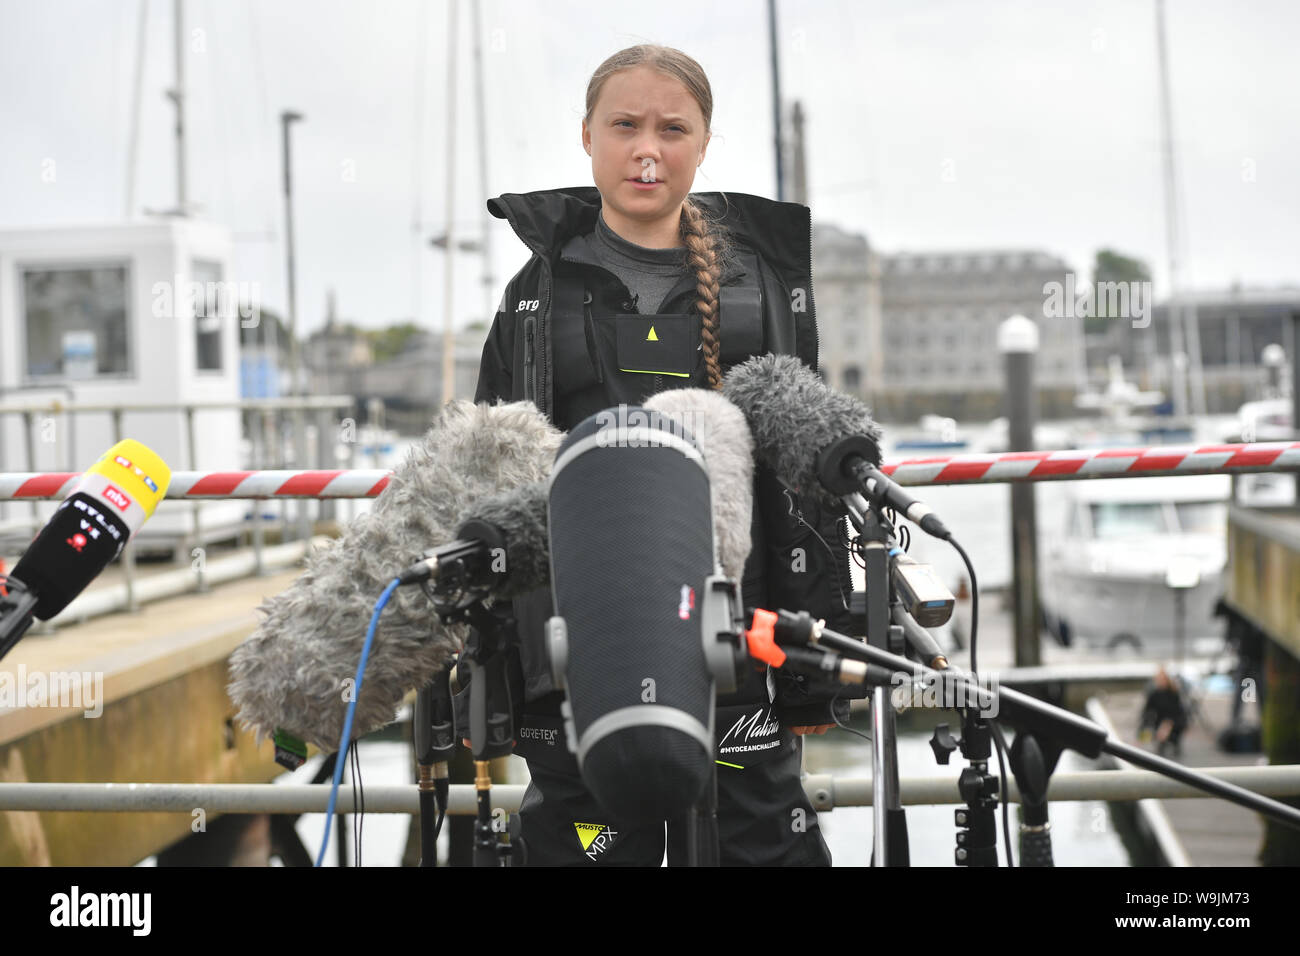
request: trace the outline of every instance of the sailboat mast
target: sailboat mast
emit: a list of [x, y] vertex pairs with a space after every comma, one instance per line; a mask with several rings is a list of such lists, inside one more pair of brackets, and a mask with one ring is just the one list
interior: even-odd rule
[[1199, 336], [1194, 303], [1185, 306], [1182, 300], [1182, 229], [1177, 187], [1171, 95], [1163, 0], [1156, 0], [1157, 37], [1163, 169], [1167, 251], [1170, 280], [1169, 312], [1173, 395], [1175, 413], [1181, 417], [1189, 411], [1189, 374], [1191, 411], [1199, 415], [1205, 414], [1206, 409]]

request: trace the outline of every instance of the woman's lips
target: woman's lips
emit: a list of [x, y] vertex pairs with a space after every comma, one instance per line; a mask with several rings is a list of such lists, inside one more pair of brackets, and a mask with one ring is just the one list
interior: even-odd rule
[[626, 181], [641, 190], [649, 190], [661, 184], [661, 181], [656, 180], [652, 181], [644, 181], [639, 178], [630, 178]]

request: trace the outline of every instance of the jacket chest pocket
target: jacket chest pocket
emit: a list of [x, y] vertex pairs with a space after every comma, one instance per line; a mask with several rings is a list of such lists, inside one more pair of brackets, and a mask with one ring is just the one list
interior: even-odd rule
[[693, 377], [702, 358], [700, 347], [701, 317], [693, 314], [616, 314], [597, 324], [596, 336], [605, 340], [599, 351], [613, 357], [612, 367], [623, 373], [664, 375], [688, 380]]

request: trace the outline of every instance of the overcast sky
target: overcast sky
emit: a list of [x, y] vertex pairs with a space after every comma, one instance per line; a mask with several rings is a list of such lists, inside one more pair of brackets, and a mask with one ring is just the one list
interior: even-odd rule
[[[1150, 261], [1162, 296], [1167, 280], [1158, 112], [1154, 0], [862, 2], [858, 0], [785, 0], [777, 4], [783, 95], [805, 103], [813, 217], [863, 234], [884, 252], [1015, 247], [1055, 252], [1086, 276], [1095, 249], [1108, 246]], [[425, 236], [442, 230], [445, 208], [448, 5], [444, 0], [186, 0], [190, 194], [209, 218], [229, 226], [237, 237], [233, 279], [260, 283], [266, 306], [283, 310], [285, 283], [278, 115], [285, 108], [306, 115], [293, 134], [300, 321], [308, 332], [323, 323], [326, 289], [336, 288], [341, 316], [374, 327], [418, 314], [425, 325], [441, 326], [442, 254], [421, 248], [423, 288], [417, 293], [415, 220]], [[593, 182], [579, 127], [587, 81], [602, 59], [625, 46], [650, 41], [681, 48], [704, 66], [714, 91], [713, 140], [693, 188], [775, 195], [766, 17], [764, 0], [596, 2], [482, 0], [489, 161], [486, 190], [480, 180], [475, 127], [470, 3], [459, 0], [456, 228], [479, 230], [485, 196]], [[1295, 68], [1300, 5], [1286, 0], [1168, 0], [1167, 13], [1175, 128], [1188, 240], [1188, 276], [1195, 287], [1300, 284], [1300, 87]], [[139, 0], [0, 0], [0, 228], [113, 221], [125, 216], [130, 108]], [[167, 208], [176, 196], [171, 106], [162, 93], [174, 76], [171, 0], [150, 0], [136, 207]], [[480, 257], [459, 255], [456, 324], [484, 316]], [[528, 254], [504, 221], [491, 221], [496, 276], [491, 303]]]

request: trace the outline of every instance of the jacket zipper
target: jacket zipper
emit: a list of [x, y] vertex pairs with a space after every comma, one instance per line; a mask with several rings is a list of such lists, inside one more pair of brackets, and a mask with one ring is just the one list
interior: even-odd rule
[[819, 332], [815, 312], [815, 299], [813, 294], [812, 243], [812, 225], [810, 212], [809, 216], [808, 239], [808, 296], [809, 304], [812, 309], [814, 340], [813, 367], [816, 371], [819, 360]]
[[540, 387], [535, 402], [546, 418], [552, 421], [552, 414], [549, 405], [547, 389], [547, 363], [546, 338], [547, 318], [550, 312], [553, 283], [553, 277], [548, 266], [545, 276], [545, 280], [547, 284], [545, 301], [539, 317], [538, 341], [539, 345]]
[[537, 402], [537, 396], [535, 376], [535, 365], [533, 353], [536, 319], [532, 314], [524, 317], [524, 333], [525, 337], [524, 350], [525, 378], [525, 400]]

